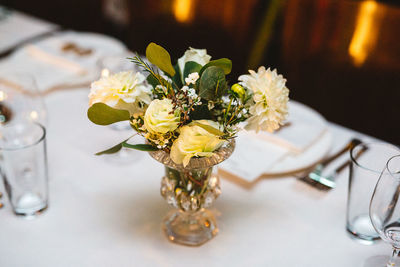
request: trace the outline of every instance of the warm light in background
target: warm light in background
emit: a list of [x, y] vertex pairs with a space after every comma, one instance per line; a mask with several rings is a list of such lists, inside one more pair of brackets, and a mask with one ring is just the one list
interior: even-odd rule
[[374, 1], [370, 0], [362, 3], [359, 9], [357, 20], [354, 33], [348, 50], [349, 54], [353, 59], [354, 64], [357, 66], [361, 66], [365, 61], [369, 53], [375, 46], [379, 29], [379, 25], [377, 22], [377, 16], [378, 4]]
[[194, 0], [174, 0], [173, 5], [173, 13], [175, 17], [178, 22], [185, 23], [190, 21], [192, 17], [194, 3]]

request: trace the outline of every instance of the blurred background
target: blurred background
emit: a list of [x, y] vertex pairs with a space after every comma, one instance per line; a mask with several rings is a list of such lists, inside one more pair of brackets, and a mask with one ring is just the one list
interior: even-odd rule
[[242, 74], [261, 65], [277, 68], [279, 73], [287, 78], [287, 86], [290, 90], [290, 97], [314, 108], [330, 121], [382, 139], [400, 145], [399, 119], [400, 111], [400, 1], [300, 0], [103, 0], [72, 0], [64, 1], [42, 0], [31, 1], [21, 0], [1, 0], [1, 4], [74, 30], [97, 32], [113, 36], [121, 40], [132, 50], [144, 54], [147, 44], [153, 41], [165, 47], [176, 60], [190, 46], [196, 48], [207, 48], [208, 52], [214, 59], [226, 57], [233, 61], [233, 70], [230, 76], [232, 83]]

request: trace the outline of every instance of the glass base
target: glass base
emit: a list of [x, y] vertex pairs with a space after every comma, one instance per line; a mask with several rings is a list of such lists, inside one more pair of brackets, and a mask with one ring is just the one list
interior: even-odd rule
[[362, 244], [367, 245], [371, 245], [376, 243], [376, 242], [380, 240], [380, 238], [379, 236], [375, 236], [365, 235], [352, 231], [348, 228], [346, 229], [349, 236], [354, 240]]
[[184, 212], [180, 210], [173, 210], [169, 212], [163, 221], [163, 229], [167, 237], [171, 242], [183, 245], [190, 246], [199, 246], [203, 244], [214, 237], [218, 232], [216, 221], [211, 211], [205, 209], [201, 209], [196, 212]]
[[367, 259], [364, 264], [363, 267], [384, 267], [388, 266], [392, 267], [395, 266], [399, 266], [400, 262], [400, 259], [395, 259], [394, 265], [388, 265], [390, 258], [390, 256], [386, 255], [375, 255], [377, 256], [373, 256]]
[[24, 217], [24, 218], [29, 220], [32, 219], [36, 218], [37, 215], [41, 214], [45, 211], [46, 211], [48, 207], [47, 204], [46, 205], [38, 209], [34, 210], [27, 211], [25, 210], [14, 209], [14, 213], [18, 216]]

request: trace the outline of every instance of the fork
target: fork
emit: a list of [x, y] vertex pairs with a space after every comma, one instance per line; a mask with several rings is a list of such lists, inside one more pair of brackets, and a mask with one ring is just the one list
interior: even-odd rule
[[[340, 150], [331, 156], [323, 160], [318, 164], [309, 172], [298, 179], [309, 184], [321, 190], [328, 190], [336, 187], [335, 179], [338, 174], [350, 164], [349, 160], [344, 163], [337, 168], [332, 174], [326, 176], [322, 175], [322, 172], [326, 166], [351, 149], [362, 142], [359, 139], [353, 138]], [[364, 151], [362, 150], [357, 156], [361, 156], [359, 155]]]

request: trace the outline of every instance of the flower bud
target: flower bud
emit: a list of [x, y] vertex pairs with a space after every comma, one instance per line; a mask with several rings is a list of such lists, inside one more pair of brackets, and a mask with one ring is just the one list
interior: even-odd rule
[[245, 89], [240, 84], [236, 83], [237, 84], [232, 85], [231, 90], [234, 92], [241, 98], [245, 95]]

